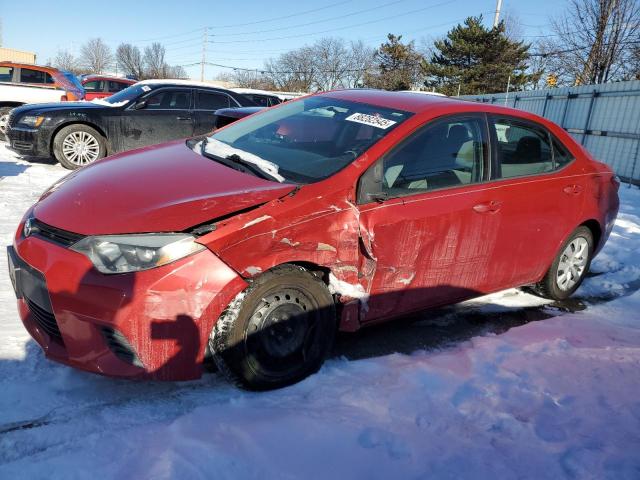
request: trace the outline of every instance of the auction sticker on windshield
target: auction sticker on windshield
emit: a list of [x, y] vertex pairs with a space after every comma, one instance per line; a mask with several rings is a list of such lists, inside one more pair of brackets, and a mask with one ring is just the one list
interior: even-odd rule
[[355, 113], [345, 118], [345, 120], [359, 123], [382, 129], [386, 129], [392, 126], [398, 122], [389, 120], [377, 115], [372, 115], [360, 113]]

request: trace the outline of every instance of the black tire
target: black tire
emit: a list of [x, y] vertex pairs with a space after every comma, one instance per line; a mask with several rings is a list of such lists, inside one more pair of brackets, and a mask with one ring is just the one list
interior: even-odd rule
[[[76, 169], [100, 159], [106, 156], [106, 142], [104, 138], [98, 131], [91, 127], [83, 124], [72, 124], [61, 129], [56, 135], [53, 142], [53, 152], [55, 157], [63, 167], [72, 170]], [[73, 139], [74, 136], [78, 137], [82, 136], [91, 139], [91, 160], [85, 161], [81, 158], [77, 161], [65, 155], [64, 144], [66, 138]], [[95, 151], [95, 159], [93, 154]]]
[[[563, 300], [569, 297], [578, 289], [585, 277], [589, 269], [593, 255], [594, 245], [593, 234], [589, 228], [584, 226], [579, 226], [562, 245], [555, 259], [542, 281], [529, 288], [532, 292], [544, 298], [555, 300]], [[558, 280], [558, 276], [563, 274], [564, 270], [559, 267], [565, 256], [565, 251], [576, 239], [584, 239], [587, 243], [587, 251], [586, 262], [575, 283], [567, 288], [561, 288]], [[576, 277], [571, 274], [572, 279]]]
[[269, 390], [293, 384], [318, 371], [332, 347], [337, 325], [334, 300], [322, 280], [304, 268], [292, 265], [282, 265], [262, 274], [244, 291], [235, 298], [219, 318], [210, 336], [209, 343], [213, 358], [219, 370], [231, 381], [239, 387], [252, 390]]
[[[0, 110], [0, 125], [6, 125], [6, 123], [8, 119], [8, 115], [11, 110], [16, 107], [1, 107]], [[6, 141], [7, 139], [5, 134], [1, 128], [0, 131], [0, 140], [2, 141]]]

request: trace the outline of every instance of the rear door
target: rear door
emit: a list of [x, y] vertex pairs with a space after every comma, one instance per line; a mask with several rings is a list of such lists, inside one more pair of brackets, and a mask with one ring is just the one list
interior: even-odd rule
[[486, 118], [483, 114], [444, 117], [422, 127], [368, 170], [360, 181], [358, 194], [363, 256], [362, 272], [373, 269], [370, 300], [363, 314], [363, 321], [371, 321], [423, 308], [457, 301], [477, 295], [487, 288], [488, 269], [493, 259], [499, 218], [490, 211], [481, 209], [489, 200], [481, 182], [489, 178], [489, 148]]
[[155, 90], [144, 98], [145, 107], [135, 110], [133, 105], [123, 112], [120, 126], [123, 137], [123, 144], [126, 150], [166, 142], [172, 140], [194, 136], [194, 117], [192, 107], [192, 90], [188, 88], [162, 88]]
[[224, 92], [209, 91], [202, 89], [195, 89], [195, 122], [194, 135], [202, 135], [210, 132], [214, 129], [216, 122], [216, 118], [215, 111], [219, 109], [239, 106], [236, 101]]
[[490, 191], [491, 200], [501, 205], [496, 261], [492, 267], [492, 275], [498, 289], [531, 283], [538, 280], [546, 272], [561, 243], [577, 225], [584, 198], [584, 179], [580, 172], [574, 172], [570, 165], [573, 159], [566, 149], [542, 125], [514, 117], [504, 116], [490, 116], [490, 131], [494, 147], [494, 166]]

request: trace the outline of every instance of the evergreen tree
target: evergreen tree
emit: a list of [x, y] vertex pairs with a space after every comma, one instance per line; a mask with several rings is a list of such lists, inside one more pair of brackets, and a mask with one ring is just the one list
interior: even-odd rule
[[412, 88], [419, 80], [421, 62], [425, 59], [415, 49], [413, 41], [406, 44], [401, 42], [402, 36], [397, 36], [392, 34], [388, 34], [388, 41], [380, 46], [374, 56], [374, 65], [375, 73], [367, 72], [364, 77], [364, 85], [368, 87], [378, 88], [388, 90], [407, 90]]
[[482, 16], [467, 18], [463, 25], [458, 25], [448, 32], [446, 38], [434, 42], [435, 50], [429, 62], [422, 62], [422, 69], [426, 77], [425, 85], [448, 95], [456, 95], [459, 87], [460, 94], [496, 93], [505, 91], [510, 77], [511, 89], [517, 90], [534, 81], [540, 76], [540, 72], [526, 74], [530, 45], [523, 42], [510, 40], [505, 34], [505, 24], [501, 21], [498, 26], [490, 29], [482, 24]]

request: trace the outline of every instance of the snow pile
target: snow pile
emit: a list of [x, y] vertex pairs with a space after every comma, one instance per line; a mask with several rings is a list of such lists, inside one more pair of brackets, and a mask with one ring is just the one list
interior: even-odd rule
[[118, 102], [112, 103], [103, 99], [99, 98], [94, 99], [90, 102], [101, 106], [112, 107], [120, 107], [125, 105], [130, 102], [128, 101], [130, 100], [125, 100]]
[[[79, 372], [47, 361], [19, 323], [3, 256], [0, 267], [0, 478], [68, 479], [72, 478], [235, 479], [239, 478], [372, 479], [407, 478], [637, 479], [640, 475], [640, 315], [640, 296], [635, 282], [639, 279], [640, 192], [622, 187], [623, 208], [611, 239], [593, 266], [595, 273], [580, 291], [589, 307], [581, 313], [562, 314], [536, 297], [511, 290], [465, 303], [458, 311], [473, 307], [487, 317], [494, 312], [539, 308], [559, 316], [513, 328], [504, 333], [475, 336], [444, 349], [372, 357], [364, 360], [330, 359], [319, 373], [292, 387], [268, 393], [246, 393], [231, 387], [213, 373], [196, 382], [167, 384], [118, 381]], [[0, 206], [0, 239], [7, 245], [20, 216], [41, 191], [65, 173], [59, 166], [27, 165], [10, 157], [0, 148]], [[426, 335], [429, 329], [397, 325], [415, 335]]]

